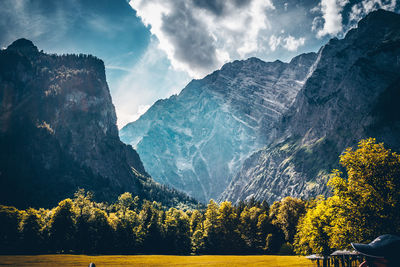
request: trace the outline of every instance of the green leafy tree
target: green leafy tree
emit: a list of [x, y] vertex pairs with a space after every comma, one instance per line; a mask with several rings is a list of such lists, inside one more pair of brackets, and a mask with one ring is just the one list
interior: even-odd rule
[[190, 244], [191, 246], [190, 233], [190, 221], [188, 217], [184, 211], [178, 210], [174, 208], [170, 208], [165, 214], [165, 233], [166, 245], [168, 248], [169, 253], [180, 254], [186, 254], [190, 253], [191, 249]]
[[262, 209], [261, 208], [262, 212], [258, 217], [257, 224], [257, 241], [256, 246], [257, 251], [260, 251], [265, 250], [266, 242], [266, 238], [268, 234], [273, 232], [274, 228], [267, 214], [268, 210]]
[[199, 211], [198, 210], [194, 210], [191, 215], [190, 220], [191, 241], [191, 244], [192, 252], [198, 254], [203, 252], [205, 248], [204, 237], [204, 215]]
[[265, 246], [263, 250], [267, 253], [270, 254], [277, 254], [279, 251], [281, 247], [285, 242], [285, 238], [284, 234], [280, 228], [274, 225], [273, 224], [271, 228], [272, 228], [270, 233], [268, 233], [265, 239]]
[[[265, 236], [261, 238], [258, 224], [259, 220], [259, 217], [262, 213], [261, 209], [256, 207], [250, 207], [252, 208], [245, 207], [242, 212], [240, 216], [240, 230], [243, 240], [245, 241], [246, 245], [250, 251], [255, 251], [260, 248], [262, 242], [264, 244]], [[264, 240], [260, 240], [260, 238], [264, 239]]]
[[100, 253], [107, 253], [110, 249], [113, 243], [111, 226], [110, 226], [106, 212], [97, 208], [90, 209], [90, 215], [87, 222], [89, 227], [88, 226], [88, 231], [90, 243], [89, 251], [93, 253], [95, 252]]
[[66, 199], [61, 201], [55, 209], [49, 223], [49, 229], [50, 241], [52, 245], [52, 249], [58, 252], [67, 252], [71, 251], [74, 247], [76, 225], [75, 218], [73, 203], [71, 199]]
[[275, 202], [271, 207], [270, 215], [272, 223], [277, 226], [281, 228], [285, 236], [285, 240], [292, 244], [294, 236], [296, 232], [296, 227], [298, 222], [300, 218], [305, 212], [305, 202], [299, 199], [291, 197], [286, 197], [279, 202]]
[[342, 208], [340, 212], [340, 217], [334, 221], [333, 230], [332, 246], [337, 247], [343, 247], [350, 242], [364, 242], [373, 240], [375, 237], [385, 233], [400, 233], [400, 156], [389, 149], [385, 149], [383, 143], [377, 143], [373, 137], [359, 142], [358, 149], [354, 150], [350, 148], [346, 149], [345, 153], [340, 156], [340, 163], [346, 170], [346, 177], [339, 171], [334, 171], [333, 176], [328, 185], [333, 187], [334, 195], [340, 199]]
[[204, 225], [203, 223], [204, 219], [204, 215], [198, 210], [193, 210], [190, 217], [190, 230], [193, 235], [194, 231], [199, 229], [204, 230]]
[[111, 227], [112, 225], [114, 240], [114, 251], [125, 254], [136, 253], [141, 244], [141, 240], [136, 235], [138, 230], [139, 224], [139, 218], [137, 213], [130, 210], [124, 213], [121, 212], [110, 214], [109, 219]]
[[164, 245], [163, 238], [164, 233], [163, 224], [163, 217], [164, 215], [160, 204], [156, 202], [145, 201], [139, 214], [139, 220], [140, 224], [138, 228], [136, 234], [141, 241], [142, 247], [143, 252], [152, 253], [161, 253], [166, 249]]
[[38, 253], [42, 249], [43, 241], [41, 233], [42, 225], [42, 221], [40, 215], [37, 210], [33, 209], [34, 208], [30, 208], [23, 213], [22, 220], [20, 225], [21, 239], [21, 249], [23, 249], [25, 253]]
[[243, 241], [241, 238], [240, 233], [238, 228], [239, 220], [237, 214], [235, 213], [235, 209], [230, 202], [226, 201], [220, 204], [217, 220], [219, 228], [218, 230], [219, 236], [219, 243], [218, 241], [219, 252], [224, 254], [233, 253], [239, 253], [243, 249], [244, 245]]
[[94, 206], [94, 203], [92, 201], [93, 197], [93, 193], [91, 192], [87, 192], [83, 189], [78, 189], [76, 193], [74, 195], [73, 204], [74, 202], [74, 207], [77, 209], [76, 212], [78, 215], [82, 215], [85, 209], [89, 209]]
[[332, 250], [330, 243], [330, 238], [332, 235], [332, 224], [338, 211], [340, 208], [340, 200], [336, 197], [332, 197], [325, 200], [321, 195], [316, 201], [316, 206], [308, 210], [304, 217], [301, 218], [297, 227], [298, 231], [296, 235], [294, 243], [295, 245], [295, 251], [299, 254], [305, 255], [313, 253], [327, 256], [331, 254]]
[[75, 219], [76, 236], [80, 239], [76, 242], [75, 247], [76, 251], [82, 253], [92, 253], [92, 247], [89, 229], [89, 224], [88, 222], [91, 215], [91, 210], [94, 208], [95, 204], [92, 200], [93, 196], [92, 192], [87, 192], [83, 189], [79, 189], [74, 195], [74, 199], [73, 199], [75, 214], [76, 214]]
[[217, 203], [213, 200], [211, 199], [208, 205], [207, 204], [207, 209], [205, 214], [204, 227], [204, 240], [205, 244], [206, 252], [209, 253], [213, 254], [218, 253], [221, 235], [220, 234], [220, 223], [218, 218], [220, 214], [219, 213], [219, 207]]
[[134, 211], [138, 208], [139, 204], [139, 198], [138, 196], [132, 197], [132, 194], [128, 192], [125, 193], [120, 195], [116, 204], [117, 208], [123, 212], [125, 212], [128, 210], [134, 210]]
[[0, 254], [10, 254], [14, 253], [19, 249], [18, 245], [19, 235], [19, 231], [18, 227], [21, 219], [21, 215], [20, 211], [13, 207], [6, 206], [0, 205]]
[[333, 187], [333, 196], [326, 199], [320, 198], [310, 203], [310, 207], [306, 214], [300, 221], [295, 241], [295, 250], [300, 254], [315, 253], [327, 255], [333, 250], [349, 248], [351, 242], [367, 242], [384, 233], [400, 233], [400, 156], [389, 149], [385, 149], [383, 143], [376, 143], [375, 139], [371, 138], [360, 141], [356, 150], [349, 148], [340, 156], [340, 164], [346, 169], [346, 175], [335, 169], [328, 184]]

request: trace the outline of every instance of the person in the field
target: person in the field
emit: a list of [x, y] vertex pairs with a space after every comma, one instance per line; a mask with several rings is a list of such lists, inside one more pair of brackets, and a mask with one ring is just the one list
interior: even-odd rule
[[369, 244], [351, 243], [352, 246], [356, 251], [365, 256], [365, 261], [361, 263], [359, 267], [400, 267], [400, 237], [395, 235], [386, 234], [378, 237]]

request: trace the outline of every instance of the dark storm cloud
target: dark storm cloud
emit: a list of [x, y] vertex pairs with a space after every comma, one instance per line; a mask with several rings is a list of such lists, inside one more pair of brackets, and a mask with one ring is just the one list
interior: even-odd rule
[[201, 77], [233, 58], [243, 58], [260, 51], [260, 40], [269, 27], [267, 13], [275, 8], [270, 0], [232, 0], [228, 1], [222, 0], [133, 0], [130, 4], [151, 31], [160, 41], [160, 48], [166, 52], [174, 67], [185, 70], [193, 77]]
[[178, 1], [174, 2], [175, 6], [170, 14], [162, 17], [163, 24], [161, 30], [167, 35], [169, 40], [175, 48], [174, 57], [180, 61], [197, 69], [207, 69], [215, 67], [217, 65], [216, 48], [214, 44], [214, 40], [208, 32], [204, 30], [205, 25], [199, 20], [195, 18], [190, 8], [186, 5], [185, 1]]

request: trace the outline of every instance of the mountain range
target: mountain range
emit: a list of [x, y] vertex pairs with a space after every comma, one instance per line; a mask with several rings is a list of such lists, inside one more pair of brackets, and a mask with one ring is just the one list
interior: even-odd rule
[[121, 140], [136, 148], [147, 171], [159, 182], [171, 185], [202, 201], [212, 198], [236, 202], [252, 198], [272, 202], [288, 195], [306, 198], [329, 193], [326, 183], [333, 168], [339, 168], [338, 157], [346, 147], [354, 146], [362, 138], [373, 137], [395, 150], [399, 151], [399, 121], [400, 113], [397, 107], [400, 97], [400, 15], [387, 11], [379, 10], [369, 14], [359, 22], [357, 27], [349, 31], [343, 39], [332, 39], [316, 53], [302, 54], [288, 62], [264, 62], [255, 58], [229, 63], [203, 79], [190, 82], [180, 94], [157, 102], [136, 121], [125, 126], [120, 132]]
[[304, 82], [310, 68], [316, 57], [315, 52], [298, 56], [289, 63], [278, 61], [268, 63], [256, 58], [251, 58], [226, 64], [220, 69], [200, 80], [193, 80], [179, 94], [157, 102], [142, 116], [138, 120], [123, 127], [120, 132], [121, 140], [135, 147], [142, 158], [146, 169], [157, 181], [171, 185], [206, 203], [211, 198], [217, 198], [228, 185], [230, 177], [236, 174], [245, 159], [275, 138], [274, 125], [291, 104]]
[[380, 10], [370, 14], [358, 23], [358, 27], [349, 31], [343, 40], [333, 39], [320, 49], [311, 74], [288, 111], [283, 117], [279, 126], [278, 137], [274, 143], [250, 157], [220, 198], [235, 201], [247, 198], [264, 199], [270, 202], [288, 195], [306, 198], [320, 194], [330, 194], [326, 184], [332, 169], [339, 168], [338, 162], [339, 156], [346, 148], [354, 146], [363, 138], [373, 137], [395, 151], [400, 151], [400, 112], [398, 105], [400, 98], [400, 15], [390, 12]]
[[369, 14], [341, 39], [333, 38], [316, 53], [301, 54], [287, 63], [279, 61], [267, 62], [255, 58], [227, 63], [222, 68], [199, 80], [192, 80], [179, 94], [157, 102], [136, 121], [128, 124], [118, 132], [116, 124], [117, 118], [107, 83], [103, 61], [91, 55], [51, 55], [40, 51], [30, 40], [20, 39], [0, 51], [0, 203], [20, 208], [33, 207], [51, 207], [81, 188], [94, 192], [96, 200], [112, 202], [122, 193], [129, 192], [143, 199], [161, 201], [165, 206], [196, 205], [196, 199], [205, 203], [211, 198], [237, 203], [242, 200], [257, 199], [272, 202], [287, 196], [306, 198], [331, 194], [326, 184], [332, 169], [339, 168], [338, 157], [348, 147], [355, 146], [362, 138], [373, 137], [395, 151], [400, 151], [400, 112], [398, 105], [400, 98], [400, 14], [379, 10]]

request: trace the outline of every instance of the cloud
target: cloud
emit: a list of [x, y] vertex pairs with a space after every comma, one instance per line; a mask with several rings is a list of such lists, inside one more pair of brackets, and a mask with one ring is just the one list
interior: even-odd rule
[[175, 70], [171, 67], [170, 62], [167, 58], [166, 53], [158, 48], [159, 44], [155, 38], [152, 38], [148, 48], [137, 63], [130, 67], [106, 66], [106, 70], [122, 70], [124, 73], [123, 78], [116, 82], [112, 91], [113, 103], [115, 104], [119, 129], [129, 122], [137, 120], [154, 102], [161, 98], [166, 98], [177, 93], [189, 82], [190, 78], [185, 72]]
[[[320, 7], [320, 11], [322, 12], [323, 24], [322, 28], [319, 29], [317, 33], [317, 37], [322, 37], [326, 35], [335, 35], [342, 31], [342, 15], [341, 13], [344, 7], [350, 0], [321, 0]], [[322, 22], [314, 19], [312, 29], [316, 30], [317, 26], [315, 22]]]
[[378, 9], [383, 9], [395, 12], [398, 7], [398, 0], [357, 0], [353, 1], [347, 0], [321, 0], [321, 2], [315, 7], [310, 10], [311, 13], [320, 13], [321, 15], [314, 18], [312, 24], [312, 31], [316, 33], [317, 39], [326, 36], [340, 36], [356, 25], [361, 19], [371, 12]]
[[219, 67], [228, 60], [239, 58], [243, 58], [259, 51], [263, 48], [263, 35], [270, 26], [267, 16], [267, 11], [275, 8], [270, 0], [236, 0], [232, 1], [214, 0], [134, 0], [129, 3], [141, 18], [145, 25], [149, 26], [151, 31], [159, 40], [159, 47], [165, 52], [173, 67], [187, 72], [193, 77], [199, 78]]
[[383, 9], [391, 11], [395, 11], [397, 5], [397, 1], [395, 0], [386, 0], [388, 1], [382, 0], [365, 0], [361, 2], [356, 4], [355, 4], [351, 7], [351, 11], [349, 14], [349, 20], [352, 24], [356, 23], [366, 15], [371, 12], [378, 9]]
[[281, 37], [276, 37], [275, 35], [271, 35], [269, 40], [269, 44], [271, 51], [275, 51], [281, 43], [282, 39]]
[[[19, 38], [24, 37], [33, 39], [38, 38], [45, 38], [46, 40], [59, 38], [61, 36], [67, 31], [69, 20], [66, 13], [64, 12], [61, 4], [48, 3], [46, 8], [53, 9], [52, 13], [45, 14], [43, 11], [43, 1], [13, 0], [2, 0], [0, 7], [0, 28], [2, 33], [0, 37], [0, 41], [3, 45], [7, 45]], [[57, 31], [53, 31], [55, 27], [57, 27]]]
[[299, 38], [297, 39], [292, 36], [289, 35], [288, 37], [284, 39], [284, 42], [283, 47], [290, 51], [297, 51], [297, 50], [299, 46], [303, 46], [305, 42], [305, 38]]
[[297, 39], [289, 34], [286, 38], [281, 36], [277, 37], [275, 35], [271, 35], [269, 40], [269, 44], [271, 51], [275, 51], [278, 47], [282, 47], [289, 51], [297, 51], [297, 49], [305, 44], [305, 38], [301, 37]]
[[207, 73], [207, 70], [215, 68], [218, 64], [218, 60], [216, 54], [216, 45], [214, 41], [216, 39], [209, 32], [204, 30], [207, 26], [205, 23], [191, 14], [191, 10], [186, 1], [176, 2], [176, 8], [168, 15], [164, 15], [161, 30], [168, 38], [168, 42], [175, 48], [172, 55], [175, 60], [182, 62], [189, 63], [191, 68], [201, 71], [204, 69]]

